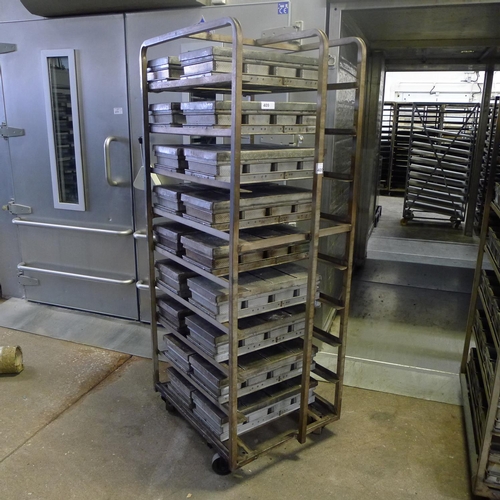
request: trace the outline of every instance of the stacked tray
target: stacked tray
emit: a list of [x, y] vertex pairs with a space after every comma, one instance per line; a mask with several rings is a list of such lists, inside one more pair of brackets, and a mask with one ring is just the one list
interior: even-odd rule
[[[247, 101], [242, 101], [242, 124], [251, 125], [300, 125], [315, 126], [316, 118], [316, 103], [302, 102]], [[232, 101], [196, 101], [194, 102], [183, 102], [180, 107], [184, 114], [186, 126], [194, 126], [231, 127]]]
[[470, 358], [467, 364], [466, 374], [469, 391], [469, 395], [475, 434], [475, 440], [476, 444], [481, 442], [486, 421], [486, 415], [487, 401], [483, 386], [480, 381], [480, 371], [476, 349], [472, 348], [470, 352]]
[[188, 330], [186, 326], [186, 317], [193, 314], [191, 310], [184, 307], [175, 300], [168, 297], [160, 297], [157, 299], [158, 313], [158, 319], [164, 326], [184, 335], [188, 334]]
[[497, 401], [497, 409], [496, 416], [493, 429], [496, 433], [500, 433], [500, 402]]
[[496, 350], [492, 335], [484, 312], [476, 309], [475, 316], [475, 320], [473, 326], [473, 331], [476, 341], [477, 353], [485, 387], [486, 394], [491, 394], [493, 385], [496, 361]]
[[[316, 112], [316, 103], [301, 102], [247, 101], [243, 101], [241, 113], [241, 130], [243, 134], [290, 134], [294, 133], [307, 134], [315, 132]], [[211, 131], [218, 129], [230, 129], [232, 125], [231, 121], [232, 109], [232, 101], [197, 101], [180, 103], [183, 114], [183, 120], [186, 127], [200, 128], [200, 136], [204, 129], [210, 127]], [[170, 120], [170, 123], [164, 115], [159, 115], [157, 120], [153, 114], [151, 131], [161, 133], [165, 131], [160, 125], [177, 125]], [[159, 121], [162, 117], [164, 121]]]
[[[185, 254], [184, 259], [189, 262], [215, 275], [227, 275], [229, 271], [229, 243], [221, 238], [204, 233], [191, 233], [181, 237], [181, 241]], [[239, 271], [246, 271], [267, 266], [290, 262], [308, 257], [308, 243], [282, 245], [264, 250], [253, 251], [240, 255]], [[240, 242], [258, 241], [266, 238], [302, 234], [299, 230], [290, 225], [277, 225], [248, 229], [240, 231]]]
[[[242, 397], [240, 401], [240, 409], [246, 420], [238, 424], [237, 434], [241, 435], [253, 429], [294, 411], [300, 407], [300, 389], [301, 377], [296, 377], [291, 379]], [[185, 375], [174, 368], [167, 368], [169, 380], [166, 385], [168, 395], [179, 406], [190, 413], [196, 420], [205, 425], [222, 441], [226, 441], [229, 437], [228, 417], [221, 409], [216, 406], [191, 384]], [[309, 405], [315, 401], [314, 391], [317, 382], [311, 378], [308, 401]]]
[[181, 103], [159, 103], [157, 104], [150, 104], [149, 109], [150, 123], [167, 125], [172, 126], [181, 126], [187, 122], [184, 115], [181, 111]]
[[[306, 189], [269, 183], [247, 185], [241, 193], [240, 208], [240, 228], [253, 227], [278, 223], [310, 219], [312, 198], [311, 191]], [[181, 200], [185, 209], [185, 217], [189, 219], [220, 230], [225, 231], [230, 229], [230, 208], [229, 191], [220, 189], [187, 192], [181, 195]]]
[[[312, 177], [314, 168], [314, 148], [299, 148], [262, 146], [251, 144], [244, 144], [241, 150], [241, 183], [250, 182], [262, 182], [270, 180], [274, 180]], [[183, 150], [187, 167], [185, 173], [194, 177], [230, 182], [231, 178], [231, 149], [229, 145], [216, 145], [209, 147], [199, 147], [185, 146]]]
[[173, 368], [167, 368], [168, 383], [167, 384], [169, 396], [176, 402], [176, 404], [182, 407], [187, 411], [191, 411], [194, 405], [193, 402], [193, 394], [196, 390], [194, 386], [187, 380], [176, 370]]
[[169, 259], [164, 259], [156, 262], [155, 266], [157, 267], [159, 276], [159, 283], [167, 289], [183, 298], [187, 298], [190, 297], [190, 292], [187, 283], [187, 279], [197, 276], [196, 272], [191, 271], [183, 266]]
[[169, 221], [155, 224], [153, 232], [157, 249], [171, 253], [180, 256], [184, 253], [183, 245], [182, 245], [181, 240], [183, 236], [190, 234], [196, 231], [196, 230], [180, 223]]
[[[301, 375], [302, 371], [303, 341], [298, 338], [290, 341], [275, 345], [267, 349], [249, 353], [238, 358], [238, 398], [276, 384], [282, 381]], [[229, 380], [226, 375], [172, 335], [166, 334], [164, 338], [166, 347], [164, 354], [168, 361], [191, 381], [196, 382], [198, 386], [203, 388], [205, 393], [220, 404], [228, 403], [229, 397]], [[318, 350], [313, 348], [312, 359]]]
[[[239, 423], [237, 427], [237, 434], [241, 435], [255, 428], [300, 408], [300, 402], [301, 376], [278, 384], [242, 397], [239, 401], [239, 411], [247, 417], [246, 422]], [[193, 394], [193, 413], [198, 420], [208, 426], [218, 437], [222, 441], [229, 439], [229, 425], [227, 415], [196, 390]], [[315, 381], [311, 380], [309, 393], [308, 404], [314, 403], [315, 398], [314, 393]]]
[[195, 352], [184, 343], [179, 340], [174, 336], [170, 334], [163, 335], [165, 346], [163, 353], [167, 360], [180, 371], [187, 375], [191, 370], [192, 357], [196, 356]]
[[495, 264], [500, 268], [500, 236], [499, 238], [500, 231], [500, 227], [497, 219], [490, 218], [490, 224], [489, 222], [487, 241], [487, 246], [493, 259]]
[[490, 450], [487, 467], [486, 468], [486, 475], [485, 482], [499, 486], [500, 486], [500, 452], [497, 448], [493, 450]]
[[148, 61], [147, 70], [147, 81], [150, 82], [161, 80], [179, 79], [182, 73], [182, 69], [180, 63], [179, 58], [174, 56], [164, 57], [155, 59]]
[[163, 210], [173, 213], [181, 214], [186, 211], [182, 200], [182, 195], [188, 193], [199, 193], [200, 196], [207, 188], [180, 183], [182, 184], [155, 185], [153, 189], [155, 197], [155, 206]]
[[[148, 85], [149, 91], [158, 92], [168, 89], [174, 89], [178, 91], [189, 91], [212, 98], [215, 91], [224, 92], [230, 92], [231, 88], [232, 64], [232, 52], [230, 48], [224, 47], [208, 47], [201, 49], [180, 54], [181, 69], [180, 80], [175, 81], [177, 74], [174, 60], [168, 60], [168, 69], [163, 63], [164, 59], [149, 61], [150, 72]], [[318, 59], [301, 55], [272, 52], [265, 50], [243, 50], [243, 71], [242, 76], [244, 93], [285, 92], [289, 90], [316, 91], [318, 84]], [[161, 67], [167, 68], [168, 72], [162, 72]]]
[[[289, 79], [296, 79], [309, 80], [317, 84], [318, 74], [318, 60], [314, 58], [267, 51], [243, 50], [243, 73], [255, 75], [281, 77]], [[183, 71], [181, 78], [191, 78], [232, 72], [232, 49], [225, 47], [204, 47], [206, 48], [181, 53], [179, 58]]]
[[487, 313], [494, 329], [491, 333], [497, 338], [500, 331], [500, 284], [494, 271], [482, 270], [479, 288], [479, 293], [482, 299]]
[[[284, 264], [279, 266], [241, 273], [238, 282], [241, 291], [238, 298], [238, 317], [242, 318], [305, 302], [307, 297], [307, 280], [308, 274], [306, 269], [295, 264]], [[229, 290], [203, 277], [202, 276], [187, 279], [191, 295], [189, 302], [213, 318], [222, 323], [229, 321]], [[317, 280], [318, 288], [320, 279], [318, 275]]]
[[[305, 305], [299, 305], [240, 319], [238, 323], [238, 355], [249, 353], [302, 336], [304, 332], [305, 322]], [[229, 336], [223, 333], [217, 328], [194, 313], [186, 318], [186, 323], [189, 332], [188, 336], [189, 340], [206, 354], [211, 357], [217, 362], [227, 361], [229, 357]]]
[[153, 145], [153, 151], [157, 158], [157, 163], [155, 165], [155, 172], [159, 174], [169, 175], [169, 173], [176, 172], [183, 173], [187, 166], [187, 164], [182, 146], [178, 145]]
[[[297, 338], [296, 340], [279, 344], [265, 350], [255, 352], [241, 356], [238, 360], [238, 397], [246, 395], [302, 374], [302, 356], [303, 342]], [[223, 375], [211, 364], [206, 361], [200, 356], [194, 356], [191, 361], [194, 378], [221, 404], [228, 402], [229, 398], [229, 379]], [[317, 348], [313, 352], [313, 358], [316, 353]]]

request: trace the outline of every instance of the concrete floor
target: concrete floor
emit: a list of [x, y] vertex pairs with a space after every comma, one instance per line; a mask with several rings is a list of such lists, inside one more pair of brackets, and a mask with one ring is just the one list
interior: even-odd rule
[[[84, 336], [90, 345], [105, 336], [105, 347], [131, 353], [143, 341], [144, 331], [129, 325], [125, 336], [109, 327], [105, 331], [89, 321], [48, 321], [60, 329], [46, 328], [42, 315], [53, 312], [48, 307], [29, 304], [32, 310], [25, 318], [39, 326], [33, 330], [46, 337], [0, 327], [0, 345], [18, 344], [23, 347], [26, 370], [18, 376], [0, 376], [0, 500], [83, 500], [146, 499], [289, 500], [311, 498], [405, 500], [413, 497], [428, 500], [471, 499], [461, 407], [345, 386], [342, 418], [319, 436], [312, 436], [304, 446], [291, 442], [232, 474], [221, 478], [210, 469], [212, 452], [193, 429], [179, 417], [166, 412], [163, 403], [152, 388], [151, 361], [142, 358], [67, 341]], [[354, 301], [350, 325], [346, 379], [351, 384], [399, 394], [411, 394], [430, 399], [459, 402], [455, 389], [456, 368], [462, 345], [469, 283], [476, 249], [458, 230], [415, 222], [400, 227], [399, 200], [385, 200], [383, 217], [370, 242], [367, 266], [356, 275], [353, 285]], [[443, 315], [435, 306], [445, 299], [453, 301], [455, 313]], [[23, 324], [10, 306], [16, 328]]]
[[229, 476], [219, 477], [210, 470], [212, 453], [194, 430], [179, 417], [166, 412], [158, 395], [152, 390], [151, 361], [144, 359], [8, 329], [0, 329], [0, 345], [19, 344], [23, 347], [26, 370], [17, 376], [0, 376], [0, 500], [100, 500], [177, 499], [230, 500], [359, 499], [402, 500], [414, 498], [429, 500], [469, 499], [467, 463], [461, 409], [457, 406], [346, 387], [342, 418], [319, 436], [312, 436], [304, 446], [291, 442]]

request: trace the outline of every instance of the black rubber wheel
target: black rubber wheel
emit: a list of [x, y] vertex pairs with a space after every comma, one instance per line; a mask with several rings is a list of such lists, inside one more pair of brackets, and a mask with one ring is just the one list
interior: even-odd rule
[[173, 405], [167, 400], [165, 400], [165, 407], [167, 412], [172, 413], [172, 414], [177, 413], [177, 411], [174, 405]]
[[313, 431], [312, 430], [312, 434], [317, 435], [321, 435], [323, 431], [324, 427], [319, 427], [319, 428]]
[[218, 454], [215, 454], [212, 459], [212, 469], [217, 475], [221, 475], [222, 476], [230, 474], [231, 471], [228, 462], [222, 457]]
[[406, 226], [408, 222], [409, 221], [405, 218], [403, 218], [400, 220], [400, 224], [403, 226]]

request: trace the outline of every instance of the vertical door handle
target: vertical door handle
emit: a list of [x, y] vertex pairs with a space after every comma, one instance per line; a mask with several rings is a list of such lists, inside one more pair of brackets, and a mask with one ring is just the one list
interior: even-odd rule
[[118, 141], [118, 138], [113, 136], [108, 136], [104, 142], [104, 154], [105, 174], [107, 183], [111, 186], [115, 187], [119, 185], [119, 182], [112, 179], [111, 169], [110, 150], [110, 144], [114, 141]]

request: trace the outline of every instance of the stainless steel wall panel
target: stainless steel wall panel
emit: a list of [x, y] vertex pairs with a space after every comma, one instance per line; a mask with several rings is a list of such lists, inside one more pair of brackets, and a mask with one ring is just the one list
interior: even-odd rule
[[22, 251], [22, 260], [28, 263], [36, 262], [48, 267], [55, 266], [85, 270], [98, 275], [115, 274], [135, 278], [135, 270], [134, 255], [130, 250], [130, 236], [100, 235], [90, 235], [83, 232], [41, 228], [19, 227], [18, 231], [20, 244]]
[[[135, 296], [135, 287], [133, 283], [125, 285], [108, 284], [77, 279], [63, 279], [59, 276], [30, 271], [29, 274], [40, 281], [40, 286], [29, 286], [29, 301], [43, 303], [91, 312], [101, 312], [105, 302], [106, 314], [123, 318], [130, 319], [132, 315], [129, 311], [136, 306], [132, 301], [128, 302], [123, 298], [129, 294]], [[51, 297], [49, 302], [46, 298]], [[77, 325], [72, 325], [77, 329]]]
[[[6, 113], [11, 123], [25, 129], [25, 135], [9, 140], [16, 202], [32, 207], [32, 214], [22, 215], [24, 220], [73, 226], [115, 230], [131, 230], [129, 235], [101, 235], [60, 228], [20, 227], [21, 260], [31, 267], [41, 267], [87, 275], [115, 275], [135, 279], [131, 175], [129, 146], [124, 24], [123, 15], [114, 16], [33, 21], [2, 24], [2, 38], [17, 45], [17, 51], [0, 56], [4, 81]], [[43, 79], [43, 69], [40, 50], [75, 49], [76, 60], [86, 207], [85, 211], [55, 209], [53, 204]], [[136, 290], [134, 286], [116, 286], [108, 298], [107, 284], [101, 292], [96, 291], [100, 285], [90, 281], [44, 274], [39, 286], [25, 287], [26, 297], [31, 300], [138, 319]], [[112, 175], [119, 185], [112, 186], [106, 181], [103, 145], [107, 137], [117, 138], [109, 145]], [[8, 273], [17, 275], [17, 270], [11, 266]], [[65, 292], [60, 294], [56, 283]]]
[[[21, 260], [16, 229], [12, 222], [12, 217], [10, 213], [6, 211], [0, 211], [0, 278], [1, 296], [6, 297], [19, 297], [22, 293], [22, 288], [19, 283], [15, 267]], [[16, 140], [17, 138], [0, 140], [0, 205], [6, 205], [10, 200], [14, 198], [14, 186], [13, 186], [9, 144], [11, 140]], [[4, 105], [1, 66], [0, 67], [0, 123], [7, 123]]]
[[[2, 37], [18, 44], [18, 51], [2, 56], [6, 110], [9, 117], [25, 129], [25, 135], [11, 144], [12, 161], [15, 168], [14, 182], [19, 203], [36, 204], [33, 215], [38, 219], [68, 220], [113, 227], [131, 227], [131, 214], [123, 209], [124, 203], [130, 204], [131, 197], [129, 189], [131, 182], [129, 159], [126, 76], [125, 71], [123, 16], [106, 17], [52, 20], [23, 23], [21, 30], [19, 24], [7, 24], [2, 26]], [[77, 66], [86, 191], [89, 210], [81, 213], [70, 213], [53, 209], [52, 197], [44, 195], [51, 192], [49, 163], [47, 142], [45, 102], [42, 85], [42, 66], [40, 58], [40, 49], [72, 48], [77, 51]], [[120, 181], [120, 187], [111, 188], [104, 182], [103, 143], [107, 136], [114, 136], [119, 139], [110, 146], [113, 175]], [[32, 40], [39, 40], [36, 47]]]

